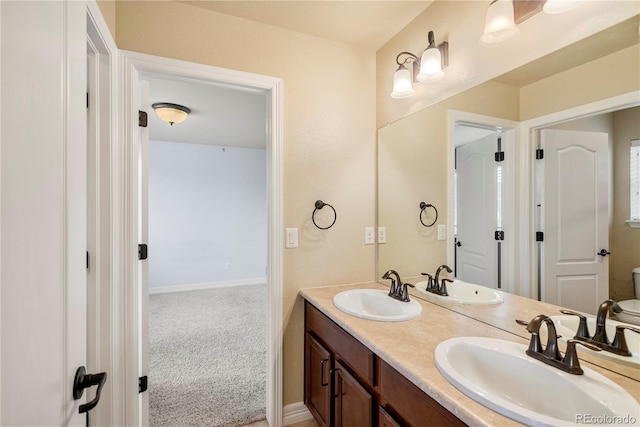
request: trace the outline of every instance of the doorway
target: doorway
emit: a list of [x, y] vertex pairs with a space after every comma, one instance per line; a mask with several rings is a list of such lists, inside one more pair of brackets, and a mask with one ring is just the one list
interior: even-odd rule
[[632, 272], [638, 260], [634, 259], [635, 245], [626, 221], [630, 218], [629, 193], [630, 140], [640, 133], [638, 122], [640, 107], [631, 107], [588, 116], [536, 129], [540, 150], [535, 162], [536, 220], [538, 227], [538, 292], [540, 300], [594, 315], [600, 303], [611, 297], [622, 299], [633, 295]]
[[[622, 113], [640, 105], [640, 92], [634, 91], [621, 95], [521, 122], [520, 127], [520, 136], [523, 147], [527, 148], [521, 151], [518, 188], [519, 199], [518, 203], [522, 212], [527, 214], [519, 227], [522, 243], [519, 247], [519, 254], [516, 262], [519, 266], [518, 279], [524, 295], [540, 299], [543, 273], [540, 267], [540, 243], [536, 241], [536, 232], [541, 230], [537, 205], [535, 186], [536, 150], [539, 146], [539, 130], [575, 120], [615, 112]], [[630, 263], [626, 261], [620, 262], [616, 260], [608, 279], [609, 285], [609, 297], [621, 299], [629, 298], [632, 287]], [[614, 234], [609, 243], [614, 245], [624, 239], [615, 236], [630, 235], [629, 227], [621, 217], [630, 214], [622, 209], [615, 208], [613, 217], [608, 218], [612, 223], [610, 227]], [[619, 174], [614, 161], [614, 177]], [[616, 256], [613, 250], [609, 250], [614, 260]], [[595, 306], [587, 312], [595, 312]], [[616, 181], [612, 187], [619, 186]]]
[[516, 242], [514, 227], [515, 218], [514, 171], [516, 144], [515, 123], [507, 120], [458, 111], [450, 111], [449, 116], [450, 131], [449, 146], [452, 161], [450, 165], [450, 222], [454, 225], [450, 242], [449, 260], [453, 260], [455, 277], [460, 280], [510, 292], [514, 289], [513, 249]]
[[[209, 85], [228, 87], [263, 95], [266, 102], [267, 141], [266, 146], [266, 207], [267, 214], [266, 329], [267, 354], [266, 393], [266, 417], [270, 425], [280, 425], [282, 417], [282, 362], [281, 358], [282, 332], [282, 124], [282, 83], [279, 79], [145, 55], [127, 52], [123, 56], [123, 66], [125, 70], [126, 100], [125, 122], [127, 155], [129, 159], [125, 180], [129, 192], [127, 214], [128, 230], [127, 235], [130, 251], [127, 280], [128, 285], [127, 322], [130, 326], [128, 341], [130, 345], [126, 360], [127, 370], [126, 418], [130, 424], [148, 425], [148, 393], [138, 393], [138, 380], [134, 384], [132, 380], [149, 374], [144, 358], [145, 351], [142, 339], [146, 326], [141, 322], [146, 302], [146, 291], [139, 280], [146, 275], [147, 261], [137, 261], [138, 254], [132, 250], [144, 242], [139, 239], [145, 235], [144, 224], [140, 223], [139, 214], [144, 188], [139, 185], [138, 178], [146, 165], [138, 161], [140, 152], [146, 149], [143, 143], [144, 132], [139, 131], [138, 120], [132, 121], [145, 98], [141, 96], [142, 81], [151, 77]], [[154, 113], [147, 108], [149, 116]], [[149, 256], [150, 260], [152, 252], [150, 247]]]
[[184, 122], [172, 124], [164, 122], [150, 109], [148, 117], [149, 144], [147, 168], [148, 196], [147, 218], [141, 218], [141, 223], [148, 222], [148, 279], [146, 285], [148, 292], [147, 318], [149, 343], [149, 424], [158, 426], [199, 425], [215, 426], [244, 425], [266, 418], [266, 265], [267, 261], [266, 158], [266, 95], [228, 87], [145, 76], [149, 91], [149, 104], [173, 103], [186, 106], [191, 111]]

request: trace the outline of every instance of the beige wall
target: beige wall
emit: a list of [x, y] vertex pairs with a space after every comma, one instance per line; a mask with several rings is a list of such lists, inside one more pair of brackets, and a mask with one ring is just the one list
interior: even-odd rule
[[640, 89], [640, 45], [635, 45], [590, 62], [523, 87], [521, 89], [520, 119], [524, 121], [533, 118], [626, 93]]
[[[377, 51], [377, 124], [378, 128], [498, 76], [636, 15], [640, 12], [640, 2], [626, 1], [592, 1], [570, 12], [560, 15], [536, 14], [518, 26], [520, 31], [517, 36], [497, 46], [485, 47], [478, 43], [483, 30], [484, 20], [489, 1], [437, 1]], [[437, 44], [446, 39], [449, 43], [449, 66], [445, 71], [444, 80], [429, 84], [414, 84], [417, 93], [411, 98], [400, 100], [390, 98], [394, 73], [397, 68], [396, 56], [399, 52], [408, 51], [420, 56], [427, 45], [426, 38], [429, 30], [434, 30]]]
[[640, 265], [640, 228], [630, 228], [625, 221], [629, 219], [630, 213], [629, 165], [630, 159], [630, 139], [640, 139], [640, 107], [613, 112], [613, 137], [614, 141], [613, 162], [614, 167], [613, 180], [613, 206], [610, 241], [612, 254], [610, 268], [610, 297], [618, 301], [634, 298], [632, 276], [632, 270]]
[[[374, 245], [364, 246], [364, 227], [374, 225], [375, 171], [375, 52], [242, 19], [175, 2], [118, 1], [116, 8], [116, 40], [118, 47], [122, 49], [282, 78], [284, 82], [284, 227], [299, 227], [299, 248], [284, 250], [284, 405], [303, 400], [303, 314], [301, 301], [297, 294], [299, 288], [373, 280], [374, 270]], [[321, 231], [312, 226], [311, 217], [315, 199], [322, 199], [336, 208], [338, 216], [335, 226], [328, 231]]]
[[116, 39], [116, 0], [97, 0], [97, 4], [104, 19], [114, 40]]

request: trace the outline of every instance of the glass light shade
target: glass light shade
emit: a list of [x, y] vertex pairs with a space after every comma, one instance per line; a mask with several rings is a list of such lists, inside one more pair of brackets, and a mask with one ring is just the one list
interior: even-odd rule
[[583, 4], [586, 0], [547, 0], [543, 6], [543, 11], [548, 14], [557, 14], [565, 12], [573, 9]]
[[412, 80], [410, 71], [405, 67], [402, 64], [395, 73], [394, 76], [394, 81], [393, 90], [390, 96], [395, 99], [399, 99], [406, 98], [412, 96], [415, 92], [412, 86]]
[[429, 47], [423, 53], [421, 59], [420, 71], [416, 78], [419, 82], [434, 82], [443, 78], [444, 74], [442, 70], [442, 59], [440, 50], [435, 47]]
[[187, 118], [189, 113], [191, 112], [189, 108], [180, 105], [168, 103], [156, 103], [152, 105], [157, 116], [163, 121], [171, 124], [183, 122]]
[[494, 0], [490, 5], [486, 15], [485, 26], [484, 32], [480, 40], [481, 44], [486, 45], [493, 45], [504, 41], [512, 37], [520, 31], [516, 26], [514, 18], [514, 9], [512, 0]]

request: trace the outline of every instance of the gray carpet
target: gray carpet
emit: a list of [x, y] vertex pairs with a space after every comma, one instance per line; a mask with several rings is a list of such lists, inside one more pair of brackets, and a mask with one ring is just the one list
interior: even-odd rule
[[149, 295], [149, 381], [150, 425], [154, 427], [187, 426], [230, 427], [240, 426], [265, 418], [266, 394], [266, 285], [253, 285], [225, 288]]

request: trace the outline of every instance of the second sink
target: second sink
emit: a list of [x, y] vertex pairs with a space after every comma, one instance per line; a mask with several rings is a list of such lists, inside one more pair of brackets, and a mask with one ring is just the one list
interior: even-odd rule
[[399, 301], [388, 296], [388, 291], [384, 290], [368, 289], [357, 289], [344, 291], [334, 296], [333, 302], [336, 307], [347, 314], [366, 319], [379, 321], [394, 322], [410, 320], [419, 317], [422, 312], [422, 307], [419, 302], [412, 300], [408, 302]]
[[422, 294], [437, 301], [448, 302], [460, 304], [479, 305], [488, 305], [499, 304], [503, 302], [502, 296], [496, 291], [490, 288], [483, 286], [462, 281], [456, 279], [447, 285], [448, 296], [443, 296], [427, 292], [426, 288], [429, 282], [425, 281], [418, 282], [415, 286], [415, 289]]

